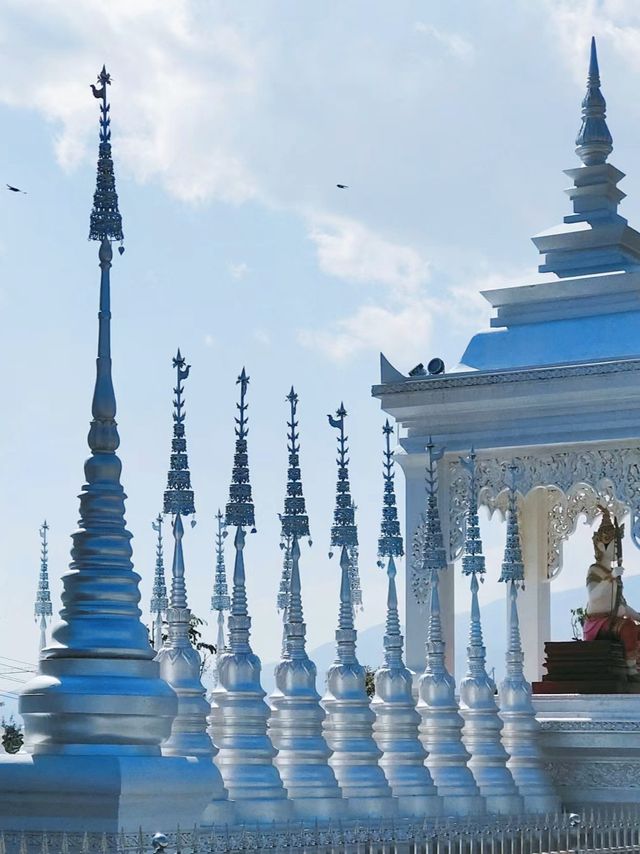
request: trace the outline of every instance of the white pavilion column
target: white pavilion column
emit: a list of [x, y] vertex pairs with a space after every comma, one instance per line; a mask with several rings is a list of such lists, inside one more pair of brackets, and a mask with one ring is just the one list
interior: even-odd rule
[[[413, 594], [410, 580], [411, 572], [413, 538], [416, 529], [426, 508], [425, 468], [427, 459], [426, 453], [422, 454], [397, 454], [395, 459], [402, 468], [405, 476], [405, 537], [407, 556], [405, 563], [405, 626], [406, 666], [415, 673], [421, 674], [425, 668], [427, 624], [428, 615], [426, 609], [419, 606]], [[445, 645], [445, 658], [447, 670], [453, 675], [455, 670], [455, 590], [453, 569], [450, 563], [447, 571], [441, 573], [439, 587], [442, 618], [442, 638]], [[441, 462], [439, 468], [440, 493], [439, 498], [444, 542], [448, 543], [448, 486], [445, 467]]]
[[524, 658], [524, 671], [526, 679], [530, 682], [539, 680], [542, 675], [542, 663], [544, 659], [544, 644], [550, 637], [550, 582], [547, 576], [548, 542], [548, 501], [546, 488], [541, 487], [533, 490], [526, 496], [521, 506], [520, 525], [523, 558], [525, 567], [525, 589], [519, 593], [519, 609], [523, 617], [520, 625]]

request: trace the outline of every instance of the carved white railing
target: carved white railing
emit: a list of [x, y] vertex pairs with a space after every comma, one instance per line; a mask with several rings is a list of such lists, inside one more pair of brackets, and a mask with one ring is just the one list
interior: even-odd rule
[[241, 827], [201, 831], [197, 829], [167, 833], [121, 833], [117, 834], [42, 832], [0, 832], [0, 852], [8, 854], [137, 854], [222, 854], [226, 852], [247, 852], [287, 851], [291, 854], [362, 854], [466, 854], [571, 854], [640, 854], [640, 808], [548, 816], [488, 818], [468, 820], [425, 822], [402, 820], [361, 823], [306, 824], [302, 823], [264, 829]]

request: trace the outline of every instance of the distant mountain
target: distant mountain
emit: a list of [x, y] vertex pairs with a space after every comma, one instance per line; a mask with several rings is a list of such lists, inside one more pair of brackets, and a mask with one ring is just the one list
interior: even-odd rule
[[[487, 666], [489, 670], [495, 667], [495, 680], [500, 681], [504, 675], [504, 659], [506, 643], [506, 609], [504, 600], [495, 600], [482, 606], [482, 622], [485, 645], [487, 650]], [[552, 586], [551, 599], [551, 638], [555, 640], [571, 640], [570, 609], [586, 604], [585, 588], [575, 588], [554, 593]], [[382, 660], [382, 643], [385, 625], [380, 624], [358, 632], [358, 658], [362, 664], [376, 668]], [[460, 612], [455, 615], [456, 647], [456, 673], [458, 678], [464, 674], [470, 612]], [[325, 674], [335, 658], [335, 642], [331, 640], [308, 652], [318, 669], [318, 691], [323, 694]], [[625, 578], [625, 595], [630, 604], [635, 604], [640, 611], [640, 576]], [[274, 663], [265, 663], [263, 667], [263, 687], [269, 695], [274, 689]], [[527, 615], [521, 608], [519, 613], [521, 625], [527, 621]]]

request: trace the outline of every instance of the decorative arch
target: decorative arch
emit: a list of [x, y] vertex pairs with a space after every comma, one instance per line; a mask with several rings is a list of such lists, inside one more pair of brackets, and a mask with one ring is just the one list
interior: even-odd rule
[[[478, 452], [476, 471], [479, 505], [487, 507], [491, 515], [497, 511], [504, 517], [507, 498], [508, 468], [513, 462], [517, 468], [517, 488], [522, 497], [535, 489], [543, 486], [547, 492], [549, 519], [547, 569], [548, 578], [556, 578], [562, 568], [562, 543], [575, 531], [579, 517], [583, 515], [590, 524], [596, 518], [598, 504], [606, 506], [620, 518], [631, 512], [631, 535], [636, 547], [640, 548], [640, 446], [628, 446], [569, 450], [548, 453], [536, 452], [500, 456]], [[457, 456], [449, 455], [444, 462], [447, 467], [449, 521], [449, 559], [453, 561], [461, 555], [464, 538], [464, 522], [468, 488], [468, 478]]]

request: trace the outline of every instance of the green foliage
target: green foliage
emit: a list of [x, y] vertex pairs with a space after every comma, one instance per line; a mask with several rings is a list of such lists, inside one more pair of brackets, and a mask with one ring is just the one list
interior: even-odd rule
[[374, 696], [375, 692], [375, 676], [376, 670], [372, 668], [365, 664], [365, 686], [367, 694], [370, 699]]
[[[189, 626], [189, 639], [192, 645], [201, 655], [200, 676], [207, 670], [211, 656], [216, 654], [216, 646], [202, 640], [203, 635], [199, 627], [208, 625], [207, 621], [202, 619], [192, 613]], [[168, 637], [168, 625], [165, 620], [163, 626], [162, 639], [164, 644]], [[153, 636], [148, 627], [146, 628], [149, 633], [149, 642], [153, 647]]]
[[19, 751], [23, 744], [24, 738], [21, 726], [15, 722], [12, 715], [7, 722], [3, 717], [2, 721], [3, 735], [2, 733], [1, 741], [5, 751], [10, 754], [14, 754]]
[[570, 609], [571, 619], [571, 625], [573, 637], [576, 640], [582, 640], [582, 632], [587, 616], [586, 609], [579, 607], [574, 609]]

